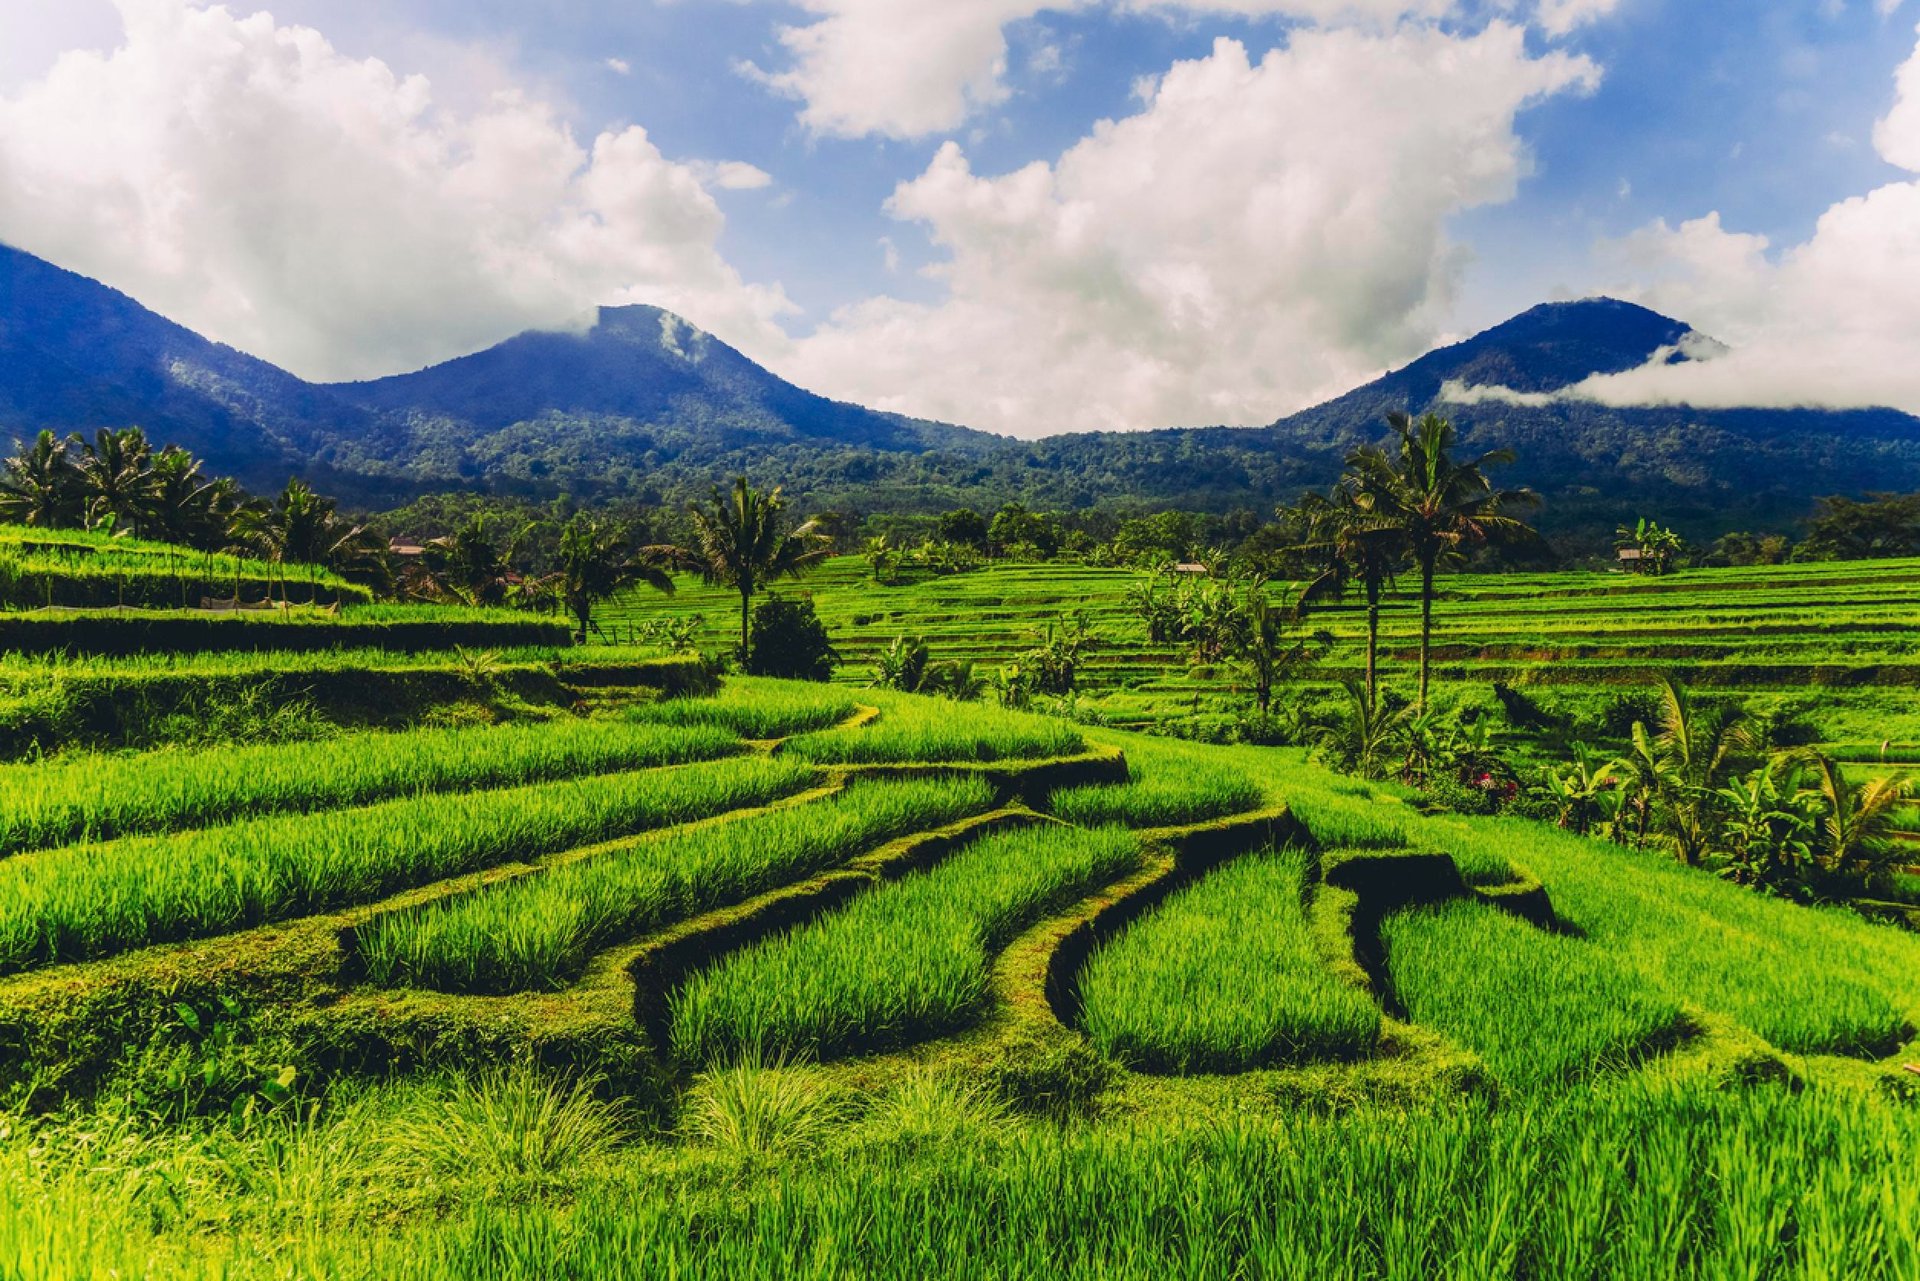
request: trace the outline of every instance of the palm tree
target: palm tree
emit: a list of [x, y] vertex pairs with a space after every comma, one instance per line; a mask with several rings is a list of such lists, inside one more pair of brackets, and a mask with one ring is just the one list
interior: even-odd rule
[[789, 531], [783, 518], [785, 504], [780, 487], [767, 494], [753, 489], [744, 477], [739, 477], [728, 495], [715, 487], [711, 508], [695, 504], [689, 509], [695, 532], [695, 546], [688, 549], [661, 549], [667, 556], [697, 571], [706, 583], [733, 587], [740, 595], [740, 653], [743, 663], [747, 655], [751, 601], [755, 593], [784, 577], [797, 577], [832, 554], [829, 546], [810, 520]]
[[561, 599], [578, 624], [578, 639], [583, 644], [587, 641], [593, 606], [631, 583], [641, 582], [670, 595], [675, 588], [670, 576], [644, 553], [635, 553], [630, 547], [625, 532], [584, 514], [575, 514], [562, 529], [558, 545], [555, 578]]
[[1236, 656], [1252, 679], [1259, 713], [1264, 718], [1270, 710], [1274, 685], [1317, 659], [1330, 646], [1332, 638], [1323, 630], [1306, 636], [1300, 632], [1305, 618], [1304, 607], [1291, 601], [1275, 604], [1260, 587], [1253, 588], [1246, 599], [1242, 623], [1234, 642]]
[[6, 460], [0, 476], [0, 514], [11, 521], [45, 528], [65, 526], [78, 520], [77, 488], [78, 479], [67, 444], [50, 431], [42, 429], [30, 445], [23, 445], [14, 456]]
[[1369, 701], [1378, 699], [1377, 662], [1382, 595], [1406, 557], [1406, 541], [1403, 529], [1391, 516], [1377, 512], [1374, 494], [1366, 488], [1363, 477], [1389, 468], [1383, 453], [1366, 446], [1363, 451], [1379, 457], [1357, 465], [1350, 456], [1349, 471], [1329, 496], [1311, 495], [1300, 505], [1310, 537], [1300, 549], [1320, 559], [1323, 567], [1302, 591], [1302, 604], [1345, 599], [1357, 586], [1365, 597], [1367, 632], [1365, 684]]
[[1394, 712], [1368, 696], [1364, 686], [1358, 682], [1348, 681], [1343, 684], [1352, 704], [1351, 712], [1332, 725], [1318, 729], [1314, 735], [1316, 746], [1336, 769], [1370, 780], [1385, 778], [1388, 763], [1396, 754], [1403, 738], [1413, 709], [1405, 706]]
[[1905, 776], [1877, 777], [1862, 785], [1852, 784], [1832, 760], [1816, 752], [1808, 760], [1816, 783], [1805, 795], [1814, 802], [1816, 821], [1811, 845], [1814, 864], [1828, 876], [1869, 883], [1884, 876], [1907, 857], [1894, 838], [1899, 812], [1914, 796], [1914, 782]]
[[241, 507], [235, 518], [234, 537], [245, 549], [279, 564], [295, 563], [321, 566], [365, 580], [380, 581], [388, 574], [384, 542], [364, 525], [356, 525], [338, 515], [336, 501], [322, 496], [300, 479], [291, 479], [272, 505], [258, 504]]
[[504, 554], [492, 535], [486, 515], [475, 515], [452, 533], [430, 541], [425, 548], [435, 584], [447, 594], [471, 604], [499, 605], [507, 595], [510, 550]]
[[78, 465], [78, 477], [85, 508], [85, 517], [88, 528], [134, 529], [143, 515], [151, 495], [153, 482], [151, 446], [140, 427], [98, 430], [93, 442], [81, 441], [82, 455]]
[[1420, 576], [1421, 612], [1418, 705], [1424, 709], [1428, 702], [1434, 580], [1440, 564], [1460, 558], [1469, 546], [1521, 539], [1533, 531], [1506, 511], [1537, 501], [1528, 490], [1494, 490], [1484, 469], [1513, 461], [1512, 451], [1496, 450], [1465, 462], [1451, 457], [1457, 434], [1450, 420], [1429, 413], [1416, 420], [1397, 410], [1387, 417], [1396, 438], [1397, 457], [1378, 449], [1356, 449], [1347, 459], [1354, 485], [1365, 495], [1371, 511], [1395, 525]]
[[177, 544], [189, 544], [205, 532], [213, 486], [203, 476], [201, 462], [190, 453], [176, 446], [168, 446], [154, 459], [145, 514], [148, 531], [166, 541]]
[[1737, 767], [1749, 761], [1761, 745], [1753, 723], [1735, 708], [1702, 709], [1693, 704], [1685, 689], [1668, 678], [1660, 679], [1660, 717], [1654, 731], [1641, 722], [1634, 724], [1631, 750], [1624, 773], [1641, 778], [1650, 794], [1653, 821], [1683, 864], [1698, 865], [1717, 836], [1722, 814], [1720, 788]]

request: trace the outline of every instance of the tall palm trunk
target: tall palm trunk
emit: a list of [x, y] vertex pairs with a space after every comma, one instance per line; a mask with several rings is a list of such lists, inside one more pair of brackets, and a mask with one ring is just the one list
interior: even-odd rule
[[1419, 660], [1418, 705], [1421, 711], [1425, 712], [1428, 702], [1432, 615], [1434, 592], [1435, 562], [1431, 557], [1422, 557], [1420, 566], [1421, 576], [1421, 604], [1422, 612]]
[[743, 582], [740, 589], [741, 595], [739, 660], [744, 670], [748, 658], [749, 639], [750, 603], [752, 592], [752, 586]]

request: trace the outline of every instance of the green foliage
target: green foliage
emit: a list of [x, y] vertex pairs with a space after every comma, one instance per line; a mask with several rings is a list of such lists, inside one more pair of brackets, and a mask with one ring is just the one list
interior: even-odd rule
[[1049, 810], [1058, 817], [1083, 827], [1118, 823], [1135, 829], [1187, 825], [1260, 809], [1265, 800], [1265, 789], [1242, 768], [1190, 751], [1167, 750], [1149, 742], [1128, 748], [1129, 781], [1123, 783], [1087, 785], [1058, 791], [1050, 798]]
[[757, 945], [692, 978], [671, 1000], [674, 1053], [686, 1063], [716, 1063], [750, 1052], [827, 1058], [894, 1047], [956, 1029], [977, 1015], [986, 996], [990, 961], [1022, 928], [1138, 865], [1136, 839], [1121, 829], [1082, 830], [1046, 825], [988, 835], [936, 867], [867, 893], [851, 905], [779, 939]]
[[401, 889], [516, 859], [523, 860], [764, 801], [803, 787], [813, 773], [802, 765], [746, 757], [688, 769], [620, 773], [485, 792], [430, 795], [311, 815], [283, 815], [174, 835], [134, 836], [111, 842], [68, 846], [0, 861], [0, 970], [99, 957], [154, 943], [221, 934], [249, 926], [372, 900]]
[[839, 658], [809, 599], [772, 597], [754, 608], [747, 644], [745, 669], [752, 675], [823, 682], [830, 680]]
[[1098, 952], [1082, 975], [1083, 1028], [1098, 1048], [1132, 1067], [1163, 1072], [1232, 1072], [1319, 1059], [1354, 1059], [1372, 1051], [1379, 1038], [1380, 1012], [1368, 993], [1333, 976], [1318, 954], [1303, 911], [1307, 862], [1298, 850], [1247, 855], [1177, 895]]
[[1056, 719], [974, 705], [957, 709], [924, 699], [893, 698], [875, 694], [882, 711], [877, 722], [856, 730], [813, 733], [793, 739], [784, 750], [793, 756], [823, 764], [859, 764], [889, 762], [981, 762], [1042, 759], [1069, 755], [1084, 750], [1085, 741], [1074, 728]]
[[1588, 942], [1545, 932], [1485, 904], [1460, 902], [1398, 914], [1383, 921], [1382, 934], [1394, 991], [1414, 1020], [1440, 1029], [1480, 1053], [1501, 1083], [1518, 1088], [1537, 1087], [1590, 1071], [1625, 1068], [1676, 1040], [1682, 1019], [1678, 1000]]
[[362, 936], [361, 953], [373, 981], [462, 991], [501, 992], [560, 987], [577, 977], [597, 949], [837, 865], [868, 848], [987, 809], [992, 796], [980, 780], [934, 778], [857, 784], [832, 799], [650, 838], [480, 892], [380, 919]]
[[209, 826], [277, 812], [311, 812], [373, 802], [396, 796], [485, 789], [716, 758], [739, 750], [733, 736], [718, 728], [677, 729], [607, 721], [584, 722], [347, 736], [303, 745], [244, 746], [117, 756], [80, 755], [45, 764], [0, 766], [0, 855], [83, 839], [104, 840], [130, 834]]

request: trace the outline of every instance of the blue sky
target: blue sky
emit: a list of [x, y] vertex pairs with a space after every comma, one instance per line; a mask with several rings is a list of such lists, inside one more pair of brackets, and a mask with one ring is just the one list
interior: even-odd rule
[[[611, 301], [660, 301], [827, 393], [1026, 435], [1067, 428], [1264, 421], [1540, 301], [1607, 290], [1641, 298], [1727, 336], [1761, 363], [1672, 389], [1649, 380], [1591, 390], [1606, 399], [1920, 402], [1920, 391], [1866, 367], [1862, 338], [1787, 377], [1769, 350], [1805, 348], [1805, 312], [1853, 307], [1835, 283], [1852, 272], [1920, 293], [1900, 231], [1914, 178], [1901, 70], [1915, 59], [1920, 5], [1874, 0], [1092, 0], [806, 0], [800, 4], [712, 0], [276, 0], [267, 19], [247, 0], [212, 14], [194, 0], [8, 0], [0, 25], [0, 238], [99, 277], [195, 327], [320, 378], [393, 372]], [[1920, 341], [1920, 319], [1889, 289], [1871, 335]], [[1872, 193], [1885, 196], [1830, 245], [1821, 218]]]

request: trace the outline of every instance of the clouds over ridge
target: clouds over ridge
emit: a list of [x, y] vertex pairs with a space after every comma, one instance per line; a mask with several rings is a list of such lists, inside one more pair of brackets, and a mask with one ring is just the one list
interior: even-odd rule
[[427, 80], [339, 54], [318, 31], [176, 0], [116, 0], [126, 35], [111, 53], [66, 53], [44, 77], [0, 103], [0, 239], [112, 284], [184, 324], [315, 378], [363, 377], [403, 370], [472, 350], [524, 327], [565, 325], [594, 303], [646, 301], [694, 313], [731, 340], [767, 348], [784, 340], [773, 319], [790, 308], [780, 290], [745, 284], [716, 248], [725, 217], [709, 190], [764, 186], [767, 176], [747, 165], [672, 162], [639, 126], [606, 131], [582, 145], [549, 105], [509, 91], [464, 114], [437, 106]]

